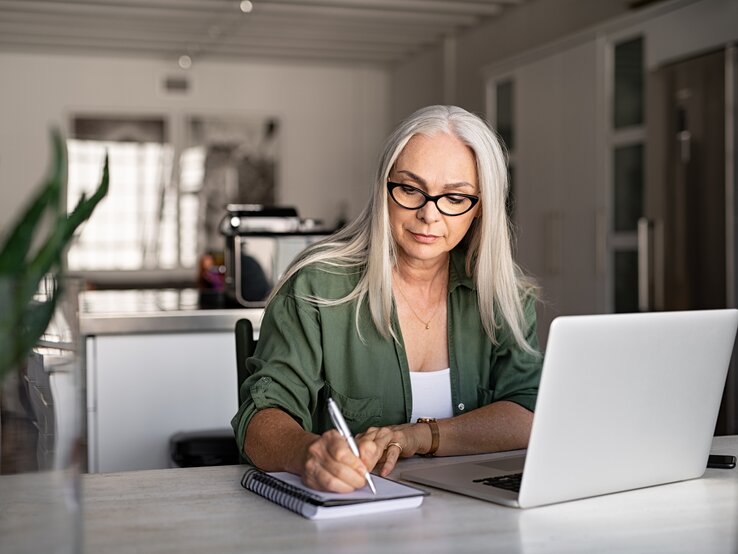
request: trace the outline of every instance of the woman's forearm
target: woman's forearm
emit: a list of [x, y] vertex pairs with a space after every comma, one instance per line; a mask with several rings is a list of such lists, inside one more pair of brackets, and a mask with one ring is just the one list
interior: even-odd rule
[[[439, 441], [435, 456], [466, 455], [526, 448], [529, 440], [533, 417], [533, 413], [517, 404], [507, 401], [500, 401], [462, 415], [437, 421], [439, 433]], [[378, 428], [371, 428], [359, 436], [361, 444], [370, 443], [374, 445], [377, 451], [383, 453], [378, 465], [379, 475], [386, 476], [393, 470], [400, 456], [405, 457], [428, 453], [434, 444], [430, 425], [425, 423], [416, 423]]]
[[[499, 401], [459, 416], [438, 422], [440, 437], [439, 446], [436, 456], [463, 455], [526, 448], [529, 440], [533, 417], [533, 413], [515, 403], [507, 401]], [[430, 439], [430, 431], [428, 431], [428, 442]]]
[[[440, 440], [436, 456], [466, 455], [487, 452], [513, 450], [527, 447], [534, 414], [514, 402], [500, 401], [453, 418], [438, 421]], [[244, 445], [244, 452], [256, 466], [266, 471], [285, 471], [302, 475], [305, 469], [309, 446], [322, 437], [305, 431], [291, 416], [279, 409], [271, 408], [259, 411], [253, 417], [247, 428]], [[406, 454], [427, 452], [430, 448], [432, 439], [430, 428], [426, 423], [411, 425], [404, 425], [396, 429], [404, 434], [413, 444], [407, 444]], [[382, 450], [387, 446], [383, 443], [392, 440], [389, 436], [383, 439]]]
[[246, 431], [244, 446], [244, 452], [255, 465], [265, 471], [286, 471], [297, 474], [302, 474], [308, 446], [319, 438], [319, 436], [305, 431], [290, 415], [274, 407], [258, 411], [250, 421]]

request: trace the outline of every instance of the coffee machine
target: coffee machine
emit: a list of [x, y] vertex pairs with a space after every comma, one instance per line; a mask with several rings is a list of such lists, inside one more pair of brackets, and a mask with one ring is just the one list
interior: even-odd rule
[[313, 220], [300, 218], [295, 207], [268, 207], [256, 204], [231, 204], [226, 207], [226, 213], [220, 224], [220, 233], [225, 237], [225, 291], [229, 304], [246, 307], [263, 307], [274, 286], [279, 280], [290, 263], [308, 246], [330, 235], [334, 231]]

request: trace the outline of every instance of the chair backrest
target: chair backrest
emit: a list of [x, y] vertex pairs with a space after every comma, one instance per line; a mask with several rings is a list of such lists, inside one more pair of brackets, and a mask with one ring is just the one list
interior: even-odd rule
[[247, 376], [246, 363], [247, 358], [253, 355], [256, 347], [256, 342], [254, 339], [252, 322], [248, 319], [242, 318], [236, 322], [235, 330], [236, 350], [237, 372], [237, 396], [239, 406], [240, 404], [240, 389]]

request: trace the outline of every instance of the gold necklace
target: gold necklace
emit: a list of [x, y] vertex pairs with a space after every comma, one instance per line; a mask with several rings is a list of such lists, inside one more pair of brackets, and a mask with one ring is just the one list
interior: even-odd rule
[[399, 278], [396, 287], [407, 304], [411, 311], [419, 321], [425, 325], [425, 329], [428, 330], [430, 329], [430, 323], [433, 319], [437, 313], [440, 308], [441, 303], [439, 302], [436, 307], [430, 318], [426, 321], [422, 319], [414, 309], [411, 302], [407, 298], [399, 284]]

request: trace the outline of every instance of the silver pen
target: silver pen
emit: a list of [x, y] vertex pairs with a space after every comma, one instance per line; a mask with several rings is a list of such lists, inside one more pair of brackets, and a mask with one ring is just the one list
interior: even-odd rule
[[[329, 414], [335, 428], [346, 440], [353, 454], [358, 458], [360, 457], [359, 449], [349, 428], [337, 404], [330, 396], [327, 401]], [[374, 494], [377, 492], [370, 474], [367, 470], [365, 477], [368, 485]]]

